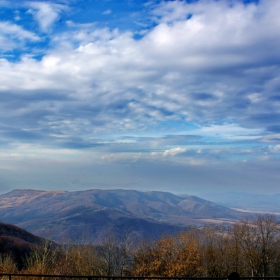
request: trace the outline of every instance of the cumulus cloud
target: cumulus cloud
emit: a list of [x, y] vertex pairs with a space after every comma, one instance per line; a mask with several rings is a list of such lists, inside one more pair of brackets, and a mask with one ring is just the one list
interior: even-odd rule
[[[245, 5], [240, 0], [230, 4], [226, 1], [200, 1], [190, 3], [182, 1], [167, 1], [152, 5], [151, 17], [153, 21], [150, 28], [144, 27], [140, 38], [135, 36], [140, 31], [114, 29], [106, 27], [97, 28], [95, 22], [79, 23], [68, 19], [64, 30], [55, 33], [55, 23], [66, 8], [51, 2], [29, 2], [27, 6], [45, 34], [52, 33], [48, 50], [38, 59], [23, 51], [18, 60], [14, 61], [4, 57], [0, 61], [0, 89], [1, 93], [0, 114], [0, 139], [5, 147], [20, 149], [20, 143], [37, 144], [54, 151], [61, 149], [80, 151], [87, 149], [91, 155], [98, 154], [97, 160], [108, 163], [141, 162], [163, 162], [170, 161], [182, 164], [203, 164], [209, 162], [229, 161], [248, 162], [266, 155], [272, 156], [279, 148], [272, 148], [279, 143], [280, 121], [280, 53], [279, 16], [280, 4], [279, 0], [265, 0]], [[18, 41], [38, 42], [40, 36], [18, 25], [7, 22], [0, 22], [0, 47], [13, 49]]]

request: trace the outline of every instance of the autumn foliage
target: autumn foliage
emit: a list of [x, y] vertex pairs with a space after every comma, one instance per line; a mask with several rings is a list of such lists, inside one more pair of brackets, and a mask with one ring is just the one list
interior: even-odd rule
[[175, 236], [162, 237], [159, 241], [153, 242], [143, 242], [139, 249], [135, 251], [133, 261], [132, 271], [134, 275], [145, 276], [190, 276], [192, 277], [200, 275], [202, 271], [201, 260], [201, 254], [199, 251], [197, 240], [192, 232], [182, 232]]
[[280, 228], [273, 215], [265, 215], [240, 220], [230, 226], [224, 227], [214, 227], [192, 228], [173, 236], [164, 236], [158, 240], [139, 240], [132, 234], [127, 233], [118, 238], [111, 233], [104, 234], [104, 239], [97, 245], [90, 244], [54, 246], [47, 242], [41, 246], [34, 247], [25, 257], [23, 266], [19, 268], [13, 255], [5, 253], [0, 254], [0, 273], [18, 272], [20, 268], [21, 273], [71, 275], [97, 275], [120, 276], [149, 276], [224, 277], [228, 275], [233, 271], [238, 271], [241, 276], [271, 276], [280, 274]]

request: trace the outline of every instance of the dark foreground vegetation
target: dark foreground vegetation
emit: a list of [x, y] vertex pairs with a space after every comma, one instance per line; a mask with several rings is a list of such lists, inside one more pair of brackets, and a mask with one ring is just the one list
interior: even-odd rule
[[105, 234], [101, 245], [60, 245], [55, 246], [46, 241], [42, 246], [34, 246], [28, 253], [24, 255], [20, 267], [12, 252], [2, 253], [0, 259], [0, 273], [15, 273], [73, 275], [144, 276], [179, 276], [198, 277], [202, 276], [213, 277], [223, 277], [234, 271], [238, 271], [241, 276], [271, 276], [280, 275], [280, 228], [276, 221], [274, 216], [266, 215], [253, 218], [243, 219], [229, 227], [218, 227], [190, 228], [185, 232], [181, 232], [175, 236], [164, 236], [158, 240], [138, 240], [130, 234], [124, 234], [120, 239], [109, 233]]

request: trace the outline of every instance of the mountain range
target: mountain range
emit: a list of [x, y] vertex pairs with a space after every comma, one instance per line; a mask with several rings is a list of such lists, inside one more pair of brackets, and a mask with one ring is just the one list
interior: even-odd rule
[[72, 192], [64, 191], [43, 191], [26, 189], [24, 190], [14, 190], [8, 193], [0, 195], [0, 216], [2, 222], [13, 224], [25, 229], [39, 236], [48, 238], [57, 242], [74, 241], [85, 239], [92, 242], [103, 237], [105, 232], [113, 232], [117, 234], [128, 232], [137, 236], [152, 237], [156, 238], [165, 233], [175, 233], [190, 225], [201, 226], [210, 223], [217, 223], [224, 224], [239, 218], [244, 214], [195, 196], [181, 196], [166, 192], [151, 191], [147, 192], [142, 192], [134, 190], [104, 190], [96, 189]]

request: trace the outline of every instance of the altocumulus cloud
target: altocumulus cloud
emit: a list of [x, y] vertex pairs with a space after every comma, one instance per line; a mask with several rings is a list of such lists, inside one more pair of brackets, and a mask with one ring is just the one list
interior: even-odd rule
[[[8, 19], [0, 21], [0, 47], [1, 51], [0, 68], [0, 141], [2, 149], [0, 174], [6, 189], [20, 186], [20, 181], [13, 179], [14, 174], [23, 174], [22, 187], [61, 188], [118, 187], [159, 188], [181, 192], [196, 189], [206, 190], [210, 188], [244, 188], [262, 190], [263, 182], [269, 180], [272, 191], [276, 189], [279, 176], [277, 161], [279, 156], [280, 98], [280, 34], [280, 2], [276, 0], [246, 1], [202, 1], [162, 1], [155, 4], [147, 2], [125, 13], [107, 3], [101, 7], [99, 15], [83, 21], [78, 13], [88, 15], [78, 1], [27, 1], [13, 5], [9, 1], [0, 3]], [[261, 170], [262, 179], [256, 180], [256, 170]], [[93, 1], [90, 9], [95, 12], [98, 4]], [[123, 1], [122, 8], [130, 3]], [[24, 169], [19, 162], [26, 162]]]

